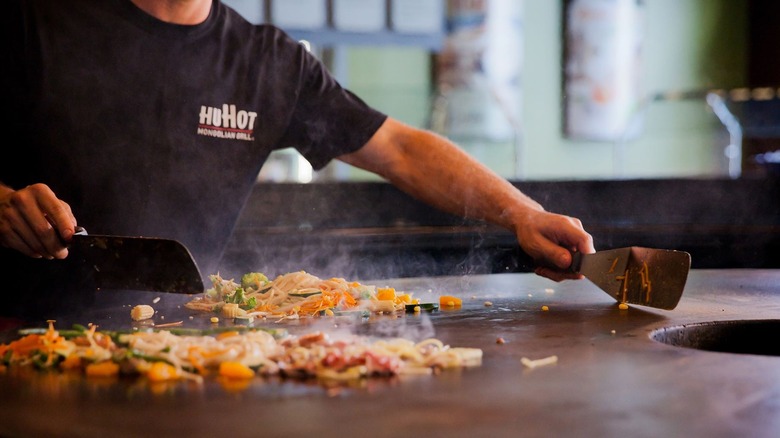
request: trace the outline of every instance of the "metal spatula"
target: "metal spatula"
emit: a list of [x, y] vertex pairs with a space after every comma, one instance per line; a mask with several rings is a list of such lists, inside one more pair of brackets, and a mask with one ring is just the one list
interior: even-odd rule
[[636, 247], [628, 247], [596, 252], [592, 254], [574, 253], [571, 270], [581, 274], [619, 302], [670, 310], [676, 307], [682, 295], [690, 268], [691, 258], [689, 253], [681, 251]]
[[90, 235], [80, 226], [68, 246], [72, 256], [81, 258], [94, 267], [96, 286], [103, 289], [132, 290], [139, 290], [193, 294], [204, 292], [204, 287], [201, 274], [189, 250], [181, 243], [175, 240], [158, 238], [136, 237], [105, 235]]

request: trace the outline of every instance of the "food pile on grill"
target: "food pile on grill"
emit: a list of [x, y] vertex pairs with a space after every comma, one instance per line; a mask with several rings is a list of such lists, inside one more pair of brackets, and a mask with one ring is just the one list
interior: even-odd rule
[[[423, 303], [410, 293], [400, 292], [390, 287], [379, 287], [341, 278], [323, 279], [303, 271], [282, 274], [270, 281], [266, 275], [256, 272], [244, 274], [239, 282], [224, 279], [218, 274], [210, 276], [213, 286], [204, 293], [186, 304], [186, 308], [202, 311], [215, 312], [225, 317], [250, 320], [256, 317], [270, 317], [284, 319], [293, 319], [316, 316], [330, 316], [352, 312], [360, 313], [433, 310], [438, 309], [440, 303]], [[439, 298], [445, 305], [457, 306], [461, 301], [454, 297], [444, 296]]]
[[208, 330], [180, 329], [119, 332], [98, 331], [95, 325], [59, 331], [55, 329], [54, 321], [49, 321], [47, 329], [25, 329], [22, 337], [7, 344], [0, 344], [0, 372], [5, 372], [10, 368], [27, 366], [51, 370], [82, 372], [88, 376], [107, 376], [128, 375], [144, 377], [152, 382], [188, 379], [199, 382], [210, 375], [231, 379], [251, 379], [257, 376], [273, 376], [349, 380], [369, 377], [429, 373], [439, 370], [480, 365], [483, 351], [475, 348], [452, 348], [433, 338], [417, 342], [402, 338], [374, 339], [365, 336], [351, 335], [335, 338], [319, 331], [293, 337], [282, 329], [231, 328]]

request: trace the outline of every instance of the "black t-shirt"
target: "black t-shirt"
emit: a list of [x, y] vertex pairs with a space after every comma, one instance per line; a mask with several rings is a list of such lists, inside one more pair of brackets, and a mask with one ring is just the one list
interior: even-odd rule
[[0, 160], [0, 181], [17, 188], [41, 181], [71, 206], [78, 221], [89, 233], [164, 237], [180, 240], [191, 250], [204, 275], [214, 273], [230, 233], [270, 151], [294, 146], [317, 170], [337, 156], [360, 149], [386, 119], [339, 85], [303, 46], [272, 25], [253, 25], [216, 0], [207, 21], [195, 26], [170, 25], [148, 15], [126, 0], [17, 0], [4, 4], [1, 49], [5, 62], [0, 77], [1, 97], [10, 121], [6, 134], [20, 142], [13, 145], [17, 158]]

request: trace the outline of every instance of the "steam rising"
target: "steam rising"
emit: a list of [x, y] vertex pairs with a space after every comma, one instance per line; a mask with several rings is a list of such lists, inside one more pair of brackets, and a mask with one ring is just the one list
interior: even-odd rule
[[321, 331], [328, 334], [332, 339], [346, 339], [355, 335], [384, 339], [397, 338], [404, 338], [418, 342], [435, 336], [435, 331], [431, 320], [428, 314], [422, 313], [413, 317], [375, 316], [367, 321], [356, 317], [340, 317], [319, 319], [305, 328], [306, 332]]

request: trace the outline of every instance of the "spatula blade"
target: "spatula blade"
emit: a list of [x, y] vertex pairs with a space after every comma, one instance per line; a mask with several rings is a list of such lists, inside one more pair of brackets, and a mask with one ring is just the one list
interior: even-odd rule
[[669, 310], [674, 309], [681, 298], [690, 268], [691, 258], [689, 253], [682, 251], [636, 247], [629, 247], [596, 252], [592, 254], [575, 254], [572, 269], [580, 273], [619, 302], [646, 306]]
[[197, 265], [188, 249], [178, 241], [169, 239], [140, 237], [75, 234], [70, 243], [69, 250], [73, 256], [81, 258], [94, 267], [96, 286], [102, 289], [129, 290], [140, 290], [191, 294], [202, 293], [204, 289], [203, 281]]

